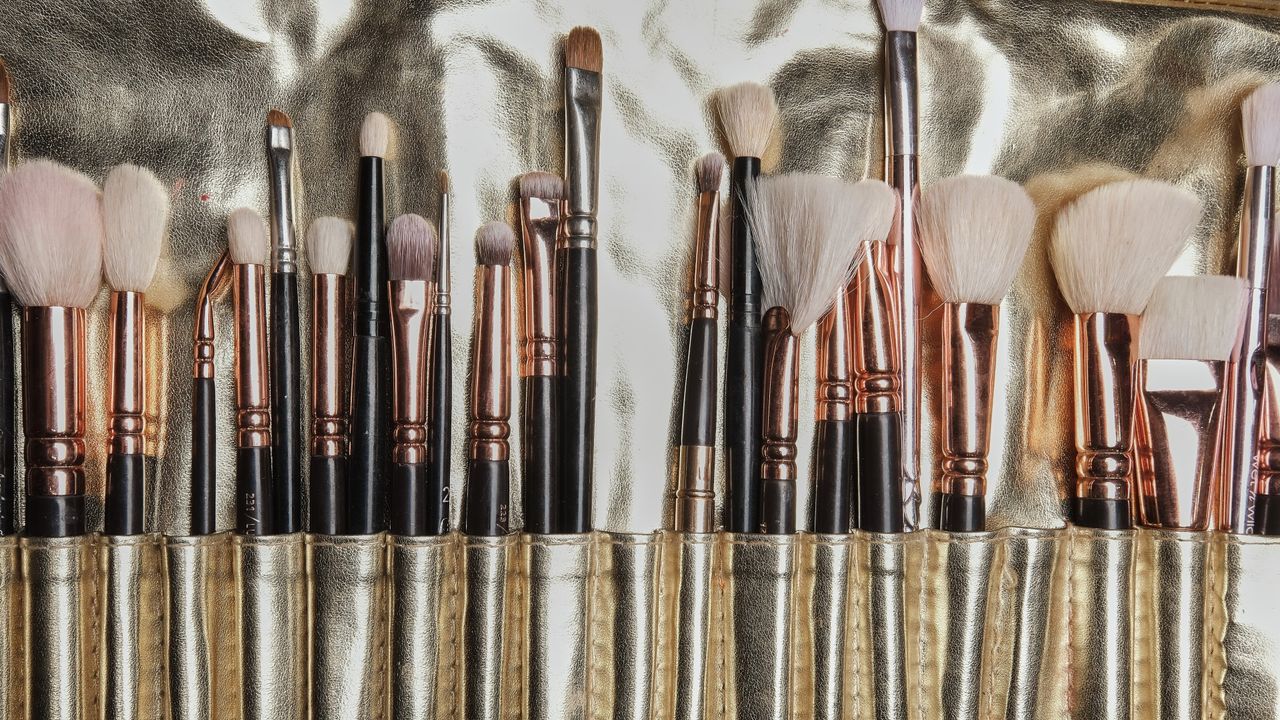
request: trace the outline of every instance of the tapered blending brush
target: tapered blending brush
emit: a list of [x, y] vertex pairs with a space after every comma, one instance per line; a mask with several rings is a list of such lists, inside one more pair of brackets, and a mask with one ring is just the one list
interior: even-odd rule
[[490, 222], [480, 228], [476, 236], [477, 267], [475, 280], [477, 301], [473, 327], [470, 409], [471, 417], [462, 529], [467, 535], [498, 536], [509, 533], [510, 482], [509, 477], [509, 438], [511, 363], [511, 279], [510, 264], [516, 236], [506, 223]]
[[26, 536], [61, 537], [85, 534], [85, 494], [86, 330], [86, 309], [100, 289], [104, 235], [99, 190], [89, 178], [48, 160], [35, 160], [19, 166], [0, 182], [0, 267], [22, 309], [23, 428], [26, 440]]
[[1156, 285], [1181, 252], [1199, 217], [1201, 204], [1195, 195], [1166, 183], [1150, 180], [1133, 180], [1103, 185], [1079, 197], [1058, 214], [1049, 254], [1063, 298], [1074, 314], [1074, 356], [1076, 479], [1072, 493], [1074, 524], [1099, 529], [1126, 529], [1131, 526], [1132, 422], [1135, 389], [1133, 359], [1137, 317], [1141, 314]]
[[749, 214], [764, 292], [765, 366], [763, 439], [760, 475], [762, 522], [759, 530], [767, 534], [790, 534], [796, 532], [796, 441], [798, 425], [799, 336], [830, 308], [837, 293], [847, 281], [862, 243], [887, 232], [895, 201], [889, 187], [880, 181], [866, 181], [855, 184], [815, 175], [788, 175], [761, 179], [749, 186]]
[[408, 214], [396, 217], [387, 233], [393, 376], [392, 431], [389, 526], [392, 533], [404, 536], [440, 534], [440, 505], [429, 507], [427, 492], [428, 461], [427, 432], [428, 351], [431, 331], [432, 277], [437, 246], [436, 230], [419, 215]]
[[271, 250], [267, 228], [261, 217], [252, 209], [242, 208], [232, 212], [228, 218], [229, 255], [234, 266], [233, 283], [237, 430], [236, 483], [236, 532], [246, 535], [278, 534], [279, 528], [273, 524], [272, 431], [267, 347], [266, 306], [266, 267], [270, 259]]
[[1208, 528], [1213, 505], [1225, 408], [1224, 399], [1227, 365], [1238, 336], [1248, 298], [1247, 281], [1243, 278], [1215, 276], [1165, 278], [1158, 282], [1142, 316], [1139, 334], [1139, 360], [1136, 371], [1138, 394], [1135, 419], [1135, 468], [1137, 480], [1139, 519], [1143, 526], [1203, 531]]
[[751, 224], [747, 219], [750, 208], [749, 188], [761, 172], [763, 158], [776, 129], [778, 109], [773, 93], [768, 87], [753, 83], [742, 83], [722, 90], [716, 94], [716, 111], [733, 160], [730, 185], [731, 244], [725, 385], [725, 441], [727, 469], [724, 528], [729, 532], [748, 533], [757, 531], [760, 524], [760, 493], [759, 476], [763, 390], [763, 346], [761, 324], [761, 279], [757, 265]]
[[718, 277], [719, 190], [725, 162], [720, 154], [710, 153], [697, 160], [695, 175], [698, 194], [695, 244], [689, 300], [688, 344], [685, 361], [677, 472], [675, 518], [676, 530], [693, 533], [710, 533], [715, 531], [714, 500], [715, 441], [718, 361], [717, 355]]
[[439, 249], [435, 266], [435, 298], [430, 339], [430, 361], [428, 370], [430, 374], [428, 438], [428, 472], [425, 492], [429, 518], [428, 534], [446, 534], [450, 529], [450, 471], [452, 455], [452, 367], [451, 286], [449, 233], [450, 229], [450, 183], [448, 174], [442, 171], [438, 174], [439, 194]]
[[351, 453], [348, 465], [348, 534], [372, 535], [386, 527], [386, 487], [389, 468], [390, 408], [390, 368], [389, 319], [387, 305], [387, 250], [383, 241], [384, 227], [383, 164], [390, 138], [390, 122], [382, 113], [371, 113], [365, 117], [361, 130], [357, 213], [353, 275], [355, 306], [354, 310], [351, 418]]
[[169, 200], [166, 190], [149, 170], [131, 165], [116, 166], [104, 181], [102, 202], [105, 233], [102, 270], [111, 291], [108, 366], [109, 425], [106, 493], [104, 507], [104, 532], [108, 535], [136, 535], [144, 532], [144, 416], [147, 399], [143, 383], [148, 371], [146, 362], [144, 294], [153, 278], [168, 224]]
[[590, 27], [574, 27], [564, 43], [565, 177], [567, 190], [560, 248], [564, 276], [559, 298], [563, 365], [559, 396], [558, 415], [559, 472], [561, 485], [559, 493], [558, 533], [581, 533], [591, 530], [596, 374], [597, 308], [597, 223], [603, 51], [599, 34]]
[[977, 532], [985, 529], [987, 462], [1001, 301], [1010, 288], [1022, 264], [1033, 233], [1036, 216], [1035, 204], [1019, 184], [996, 176], [957, 176], [940, 181], [925, 189], [920, 200], [920, 240], [923, 259], [933, 285], [942, 301], [942, 468], [934, 485], [940, 529], [953, 532]]
[[343, 218], [323, 217], [311, 222], [306, 239], [308, 258], [312, 274], [312, 432], [310, 461], [309, 530], [315, 534], [340, 535], [346, 527], [347, 491], [346, 482], [348, 446], [346, 400], [348, 396], [347, 354], [348, 290], [346, 275], [349, 264], [354, 232], [352, 224]]
[[556, 245], [561, 226], [564, 183], [559, 176], [543, 172], [532, 172], [521, 176], [519, 183], [523, 268], [524, 302], [522, 308], [523, 333], [520, 372], [522, 387], [523, 510], [525, 531], [534, 534], [555, 533], [557, 504], [556, 421], [555, 385], [558, 372], [558, 343], [556, 335]]
[[[13, 353], [14, 342], [13, 327], [13, 300], [7, 284], [0, 275], [0, 537], [16, 533], [17, 502], [16, 483], [16, 371]], [[0, 58], [0, 173], [8, 172], [11, 161], [11, 83], [5, 62]]]
[[193, 336], [193, 395], [191, 441], [191, 468], [190, 535], [208, 535], [216, 532], [217, 418], [217, 401], [215, 371], [216, 331], [214, 302], [230, 284], [233, 266], [228, 252], [224, 251], [206, 275], [196, 295], [194, 314], [195, 318]]

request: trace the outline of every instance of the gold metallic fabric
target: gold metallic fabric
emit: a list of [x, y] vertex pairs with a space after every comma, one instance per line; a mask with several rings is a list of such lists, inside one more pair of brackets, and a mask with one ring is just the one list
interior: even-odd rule
[[[918, 605], [914, 597], [908, 602], [909, 583], [917, 586], [910, 589], [920, 592], [920, 550], [913, 534], [900, 535], [860, 533], [854, 572], [861, 582], [855, 587], [853, 606], [858, 614], [857, 644], [854, 651], [860, 658], [859, 701], [861, 717], [871, 720], [925, 720], [918, 717], [918, 701], [908, 686], [908, 669], [920, 648], [907, 640], [916, 634], [910, 632], [908, 611], [915, 617]], [[910, 678], [918, 677], [913, 671]]]
[[102, 536], [98, 549], [100, 577], [103, 583], [100, 624], [102, 628], [101, 672], [103, 720], [161, 720], [165, 719], [166, 665], [164, 553], [159, 535], [139, 535], [135, 536]]
[[855, 663], [862, 659], [853, 654], [853, 625], [855, 621], [851, 602], [852, 586], [860, 580], [854, 576], [857, 535], [813, 535], [804, 537], [800, 560], [798, 606], [807, 616], [796, 639], [803, 662], [810, 667], [802, 680], [803, 688], [798, 694], [806, 715], [817, 720], [839, 720], [853, 713], [853, 684], [856, 680]]
[[298, 533], [289, 535], [234, 537], [234, 563], [241, 658], [242, 720], [304, 720], [308, 719], [308, 615], [305, 535]]
[[464, 669], [460, 678], [464, 720], [505, 720], [519, 718], [521, 694], [519, 655], [520, 645], [520, 609], [516, 600], [520, 577], [518, 572], [519, 538], [513, 534], [499, 537], [463, 537], [463, 596], [460, 666]]
[[725, 661], [726, 665], [725, 717], [731, 720], [789, 720], [793, 711], [793, 672], [797, 664], [793, 651], [794, 625], [798, 616], [794, 599], [794, 591], [799, 535], [728, 535], [722, 582], [726, 587], [723, 601], [729, 617], [722, 632], [726, 633]]
[[664, 595], [674, 606], [673, 619], [663, 624], [675, 637], [666, 639], [666, 654], [675, 653], [667, 659], [668, 675], [675, 675], [669, 682], [669, 699], [665, 700], [659, 715], [677, 720], [708, 720], [719, 716], [721, 669], [721, 608], [719, 594], [720, 584], [713, 581], [720, 545], [718, 535], [669, 533], [662, 567]]
[[601, 544], [598, 567], [593, 628], [599, 635], [592, 639], [593, 652], [600, 652], [601, 672], [597, 675], [599, 686], [593, 685], [592, 692], [610, 699], [612, 710], [604, 714], [617, 720], [646, 720], [654, 716], [657, 706], [659, 663], [664, 661], [659, 624], [661, 614], [660, 597], [662, 533], [640, 534], [598, 534]]
[[99, 713], [99, 652], [100, 642], [97, 609], [100, 604], [96, 535], [54, 539], [26, 538], [22, 539], [23, 575], [26, 581], [26, 642], [31, 651], [28, 658], [28, 717], [44, 720], [96, 720]]
[[20, 540], [15, 536], [0, 537], [0, 716], [8, 718], [21, 718], [25, 702], [25, 665], [24, 594], [22, 575], [22, 558]]
[[1205, 701], [1207, 683], [1212, 679], [1206, 668], [1206, 658], [1216, 652], [1205, 643], [1217, 641], [1207, 630], [1209, 620], [1206, 602], [1211, 590], [1208, 562], [1212, 537], [1204, 532], [1143, 530], [1139, 532], [1135, 575], [1135, 620], [1134, 669], [1135, 707], [1144, 710], [1137, 716], [1169, 720], [1197, 720], [1208, 717]]
[[[1252, 536], [1218, 535], [1214, 540], [1211, 559], [1210, 602], [1214, 622], [1210, 624], [1212, 636], [1221, 642], [1221, 651], [1209, 660], [1213, 675], [1222, 680], [1219, 691], [1206, 704], [1209, 718], [1254, 718], [1269, 720], [1280, 717], [1280, 608], [1277, 603], [1276, 586], [1280, 565], [1280, 540]], [[1209, 644], [1210, 651], [1216, 651], [1215, 644]]]
[[525, 716], [529, 720], [587, 720], [589, 711], [603, 701], [590, 684], [592, 642], [589, 633], [593, 625], [591, 594], [595, 569], [594, 536], [590, 534], [522, 536], [522, 570], [527, 578], [525, 618], [526, 622], [525, 655], [522, 659], [527, 684]]
[[1069, 709], [1073, 717], [1089, 720], [1127, 720], [1133, 716], [1134, 689], [1133, 680], [1133, 577], [1135, 531], [1107, 531], [1073, 528], [1070, 535], [1068, 595], [1069, 673]]
[[456, 650], [458, 625], [460, 546], [457, 535], [430, 537], [409, 537], [390, 535], [388, 539], [391, 577], [391, 604], [390, 719], [395, 720], [452, 720], [458, 716], [458, 654]]
[[213, 720], [232, 716], [240, 711], [239, 650], [235, 615], [227, 610], [236, 606], [236, 591], [232, 566], [232, 547], [229, 533], [207, 536], [177, 536], [164, 538], [167, 571], [169, 720]]

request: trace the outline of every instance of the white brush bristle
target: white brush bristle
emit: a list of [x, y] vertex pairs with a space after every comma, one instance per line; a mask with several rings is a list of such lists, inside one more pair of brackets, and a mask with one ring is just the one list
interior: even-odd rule
[[169, 197], [165, 188], [151, 171], [141, 167], [125, 164], [113, 168], [104, 181], [102, 194], [105, 235], [103, 272], [109, 287], [117, 291], [145, 292], [152, 282], [167, 230], [170, 208]]
[[943, 302], [999, 304], [1011, 285], [1021, 265], [1033, 233], [1036, 217], [1035, 204], [1019, 184], [996, 176], [958, 176], [938, 181], [922, 192], [920, 202], [921, 252], [934, 286]]
[[20, 165], [0, 181], [0, 267], [14, 296], [25, 306], [87, 307], [101, 286], [102, 253], [105, 236], [99, 189], [90, 178], [49, 160], [35, 160]]
[[924, 0], [877, 0], [880, 15], [887, 31], [901, 31], [914, 32], [918, 31], [924, 6]]
[[385, 157], [389, 145], [391, 128], [390, 120], [385, 114], [378, 112], [371, 112], [365, 116], [361, 126], [359, 143], [361, 156], [366, 157]]
[[863, 243], [885, 240], [895, 212], [897, 196], [889, 186], [879, 180], [867, 180], [854, 184], [831, 178], [813, 175], [782, 175], [761, 178], [750, 186], [747, 192], [747, 204], [763, 285], [765, 307], [783, 306], [790, 312], [793, 334], [800, 335], [829, 308], [839, 288], [847, 282]]
[[165, 315], [170, 314], [183, 304], [192, 293], [193, 288], [189, 286], [186, 279], [170, 254], [162, 254], [157, 263], [157, 269], [152, 282], [145, 291], [146, 305]]
[[1177, 258], [1193, 231], [1201, 212], [1201, 202], [1194, 194], [1163, 182], [1140, 179], [1104, 185], [1087, 192], [1068, 205], [1058, 214], [1051, 244], [1050, 255], [1059, 287], [1069, 307], [1076, 314], [1099, 312], [1141, 314], [1156, 284]]
[[239, 208], [229, 214], [227, 222], [228, 246], [230, 258], [234, 264], [244, 264], [267, 265], [270, 253], [270, 242], [268, 230], [264, 220], [255, 210], [248, 208]]
[[720, 186], [725, 164], [724, 158], [718, 153], [713, 152], [703, 156], [696, 162], [695, 173], [696, 184], [699, 193], [716, 192]]
[[1250, 166], [1273, 165], [1280, 165], [1280, 83], [1273, 83], [1259, 86], [1244, 101], [1241, 108], [1243, 127], [1244, 152]]
[[1224, 361], [1230, 358], [1241, 328], [1248, 296], [1247, 280], [1230, 276], [1198, 276], [1194, 277], [1165, 277], [1157, 283], [1142, 317], [1139, 335], [1139, 358], [1144, 359], [1179, 359]]
[[404, 281], [427, 280], [431, 278], [434, 270], [438, 240], [437, 232], [434, 226], [424, 218], [416, 214], [404, 214], [395, 218], [389, 226], [386, 239], [388, 250], [388, 278], [394, 281]]
[[477, 265], [506, 265], [510, 264], [515, 242], [515, 234], [511, 227], [505, 223], [496, 221], [487, 223], [479, 228], [476, 234]]
[[312, 221], [308, 229], [307, 238], [308, 261], [313, 274], [324, 274], [347, 275], [354, 235], [354, 226], [350, 221], [339, 217], [321, 217]]
[[561, 177], [552, 173], [534, 171], [523, 174], [519, 180], [519, 193], [522, 198], [537, 198], [545, 200], [561, 200], [564, 196], [564, 182]]
[[763, 158], [776, 128], [778, 113], [778, 108], [773, 91], [768, 87], [754, 82], [744, 82], [720, 90], [716, 95], [716, 104], [721, 126], [733, 157], [746, 157]]

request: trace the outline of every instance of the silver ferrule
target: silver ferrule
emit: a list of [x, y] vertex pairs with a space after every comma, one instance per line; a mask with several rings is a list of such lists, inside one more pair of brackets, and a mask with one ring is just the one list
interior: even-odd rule
[[451, 312], [451, 268], [450, 245], [450, 194], [446, 191], [441, 191], [439, 199], [439, 218], [438, 233], [439, 243], [436, 267], [436, 278], [435, 313], [448, 316]]
[[596, 248], [596, 217], [598, 197], [598, 175], [602, 79], [601, 74], [567, 66], [564, 85], [566, 174], [567, 192], [566, 212], [563, 225], [562, 248]]
[[917, 33], [905, 31], [892, 31], [885, 34], [884, 47], [885, 137], [887, 158], [902, 155], [916, 155], [918, 151], [918, 116]]
[[1246, 171], [1239, 234], [1239, 246], [1237, 258], [1237, 276], [1248, 280], [1249, 287], [1265, 289], [1268, 285], [1274, 224], [1272, 212], [1274, 205], [1274, 182], [1275, 168], [1271, 166], [1250, 166]]
[[294, 231], [293, 169], [292, 163], [293, 129], [269, 124], [267, 131], [267, 146], [270, 180], [269, 200], [270, 204], [269, 222], [272, 244], [273, 272], [297, 273], [297, 248]]

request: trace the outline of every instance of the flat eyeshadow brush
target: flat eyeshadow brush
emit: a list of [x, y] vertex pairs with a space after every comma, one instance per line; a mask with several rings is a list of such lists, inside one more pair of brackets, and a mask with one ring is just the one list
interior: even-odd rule
[[1137, 321], [1155, 287], [1181, 252], [1199, 219], [1201, 204], [1194, 194], [1155, 180], [1134, 180], [1105, 184], [1080, 196], [1057, 215], [1049, 255], [1063, 297], [1074, 315], [1074, 361], [1076, 480], [1073, 487], [1073, 523], [1083, 527], [1110, 530], [1129, 529], [1132, 525], [1132, 423], [1135, 397], [1134, 362]]
[[346, 526], [348, 437], [346, 404], [349, 388], [347, 369], [347, 327], [349, 320], [347, 273], [355, 229], [349, 221], [336, 217], [320, 217], [310, 223], [306, 240], [308, 259], [312, 275], [312, 428], [309, 467], [309, 532], [333, 536], [343, 533]]
[[603, 88], [601, 38], [595, 29], [579, 26], [570, 32], [564, 44], [565, 171], [567, 192], [560, 249], [564, 275], [559, 292], [563, 365], [558, 408], [558, 434], [560, 479], [558, 533], [584, 533], [592, 529], [592, 505], [596, 376], [597, 307], [597, 223], [601, 108]]
[[[7, 284], [0, 275], [0, 536], [13, 535], [17, 530], [16, 443], [16, 371], [14, 355], [13, 300]], [[12, 123], [10, 78], [4, 61], [0, 58], [0, 175], [8, 171], [12, 160], [11, 153]]]
[[558, 492], [556, 453], [556, 381], [558, 373], [558, 341], [556, 335], [556, 291], [557, 241], [560, 236], [564, 182], [558, 175], [542, 172], [530, 172], [520, 177], [519, 185], [523, 267], [522, 337], [520, 371], [522, 387], [522, 462], [524, 531], [534, 534], [555, 533]]
[[450, 182], [448, 174], [442, 171], [438, 173], [439, 195], [439, 229], [434, 278], [435, 290], [428, 371], [430, 375], [428, 437], [428, 473], [426, 483], [426, 526], [429, 534], [443, 535], [450, 530], [450, 510], [452, 443], [452, 367], [453, 363], [451, 311], [450, 216]]
[[509, 533], [510, 497], [509, 461], [511, 358], [511, 276], [510, 265], [516, 234], [503, 222], [490, 222], [479, 228], [476, 237], [477, 267], [475, 273], [476, 307], [473, 326], [468, 467], [464, 495], [462, 532], [476, 536], [500, 536]]
[[147, 398], [144, 383], [148, 371], [146, 362], [144, 293], [152, 283], [169, 220], [169, 196], [151, 171], [130, 164], [113, 167], [105, 180], [101, 199], [105, 237], [102, 272], [111, 291], [108, 360], [109, 413], [107, 475], [104, 509], [104, 533], [113, 537], [143, 534], [145, 521], [144, 433]]
[[217, 513], [216, 494], [217, 464], [217, 402], [215, 372], [216, 332], [214, 302], [231, 283], [232, 265], [228, 252], [224, 250], [204, 279], [197, 293], [194, 310], [193, 351], [193, 396], [191, 438], [191, 466], [190, 535], [210, 535], [216, 532]]

